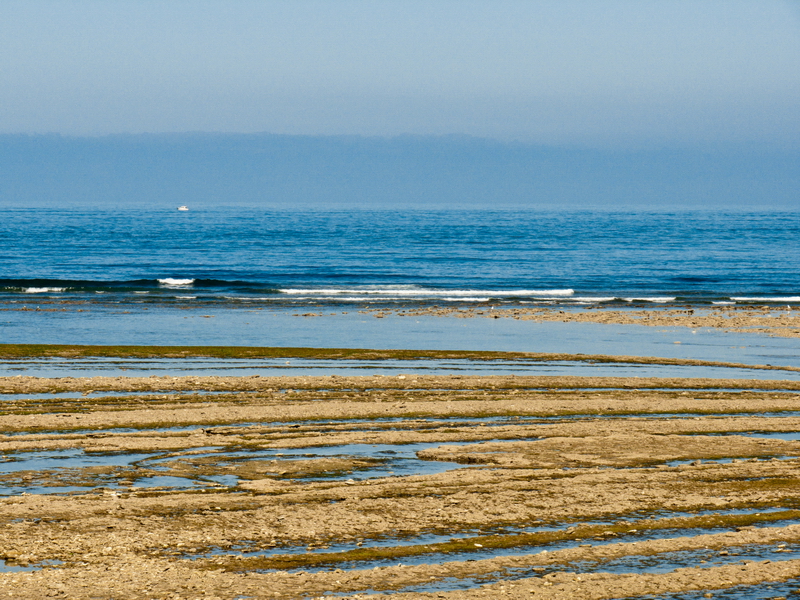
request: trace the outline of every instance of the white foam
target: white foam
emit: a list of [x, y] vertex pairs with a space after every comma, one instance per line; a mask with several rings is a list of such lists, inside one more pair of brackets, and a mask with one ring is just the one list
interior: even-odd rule
[[625, 301], [628, 302], [640, 301], [658, 303], [665, 303], [677, 300], [675, 297], [632, 297], [630, 298], [624, 298]]
[[[300, 296], [293, 299], [298, 300], [304, 300], [318, 302], [328, 300], [339, 302], [372, 302], [376, 300], [376, 296]], [[267, 299], [273, 299], [272, 297]]]
[[736, 303], [737, 302], [729, 301], [712, 301], [712, 304], [715, 305], [735, 305]]
[[37, 293], [60, 292], [64, 292], [66, 288], [60, 287], [30, 287], [24, 289], [24, 293], [28, 293], [32, 294]]
[[186, 287], [190, 286], [194, 283], [195, 279], [185, 279], [166, 278], [162, 279], [157, 280], [160, 286], [165, 287]]
[[220, 298], [227, 300], [231, 300], [243, 302], [266, 301], [275, 300], [275, 297], [262, 297], [240, 296], [230, 296], [224, 295]]
[[323, 296], [358, 295], [381, 296], [395, 298], [418, 297], [467, 298], [482, 297], [537, 297], [541, 298], [568, 297], [574, 295], [574, 290], [570, 289], [535, 290], [440, 290], [405, 287], [348, 288], [322, 288], [318, 289], [298, 288], [288, 288], [278, 290], [282, 293], [289, 295], [312, 296]]
[[617, 300], [617, 297], [574, 297], [569, 300], [580, 303], [595, 303], [608, 302]]
[[786, 302], [791, 303], [796, 302], [800, 302], [800, 296], [789, 296], [785, 297], [731, 297], [731, 300], [735, 301], [748, 302], [778, 302], [782, 303]]
[[195, 299], [198, 297], [196, 296], [176, 296], [177, 299]]

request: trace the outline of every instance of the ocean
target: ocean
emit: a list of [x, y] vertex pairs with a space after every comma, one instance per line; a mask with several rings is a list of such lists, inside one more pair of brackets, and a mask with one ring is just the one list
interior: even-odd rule
[[645, 308], [766, 305], [776, 308], [800, 304], [800, 214], [768, 212], [545, 212], [529, 210], [277, 211], [242, 207], [181, 211], [170, 209], [0, 209], [0, 343], [216, 345], [506, 350], [675, 357], [766, 364], [795, 364], [799, 355], [798, 340], [711, 331], [586, 323], [540, 323], [502, 319], [462, 319], [427, 316], [374, 318], [366, 309], [430, 307], [546, 306], [567, 310], [590, 307]]
[[176, 305], [189, 304], [342, 307], [488, 303], [510, 305], [710, 305], [724, 303], [800, 303], [800, 215], [796, 213], [653, 212], [559, 212], [470, 210], [366, 211], [273, 211], [239, 207], [189, 211], [142, 209], [0, 209], [0, 304], [80, 302], [95, 305]]

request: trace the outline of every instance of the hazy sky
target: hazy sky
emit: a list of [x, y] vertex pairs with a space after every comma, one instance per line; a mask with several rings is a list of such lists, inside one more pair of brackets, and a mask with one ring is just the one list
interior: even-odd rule
[[783, 0], [600, 0], [594, 1], [472, 0], [216, 0], [1, 0], [0, 5], [0, 133], [58, 133], [76, 135], [118, 133], [200, 131], [389, 135], [458, 133], [544, 143], [636, 145], [732, 142], [796, 145], [800, 139], [800, 1]]

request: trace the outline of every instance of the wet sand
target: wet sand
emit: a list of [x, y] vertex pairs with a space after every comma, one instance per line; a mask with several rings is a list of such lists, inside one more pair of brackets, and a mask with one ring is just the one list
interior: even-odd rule
[[334, 594], [349, 598], [622, 598], [696, 590], [715, 595], [721, 590], [800, 578], [800, 381], [492, 376], [369, 376], [357, 377], [204, 377], [0, 378], [0, 456], [2, 539], [0, 543], [0, 596], [18, 598], [313, 598]]
[[621, 325], [639, 325], [659, 327], [710, 328], [739, 333], [755, 333], [778, 337], [800, 337], [800, 307], [789, 305], [783, 308], [772, 306], [723, 306], [710, 308], [616, 309], [599, 306], [587, 307], [531, 308], [520, 307], [504, 308], [489, 305], [476, 308], [450, 307], [437, 307], [408, 310], [381, 310], [361, 311], [381, 317], [391, 314], [403, 316], [449, 316], [461, 318], [509, 318], [528, 321], [547, 322], [614, 324]]

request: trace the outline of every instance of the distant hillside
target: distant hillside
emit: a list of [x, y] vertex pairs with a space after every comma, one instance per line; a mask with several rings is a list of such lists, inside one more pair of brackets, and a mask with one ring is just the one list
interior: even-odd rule
[[740, 147], [711, 150], [673, 149], [622, 151], [559, 148], [500, 142], [463, 136], [379, 138], [375, 137], [197, 133], [189, 134], [119, 135], [92, 138], [12, 135], [0, 135], [0, 203], [5, 206], [39, 206], [108, 205], [114, 206], [247, 204], [267, 208], [433, 206], [441, 207], [512, 206], [587, 208], [799, 208], [800, 151], [766, 151]]

